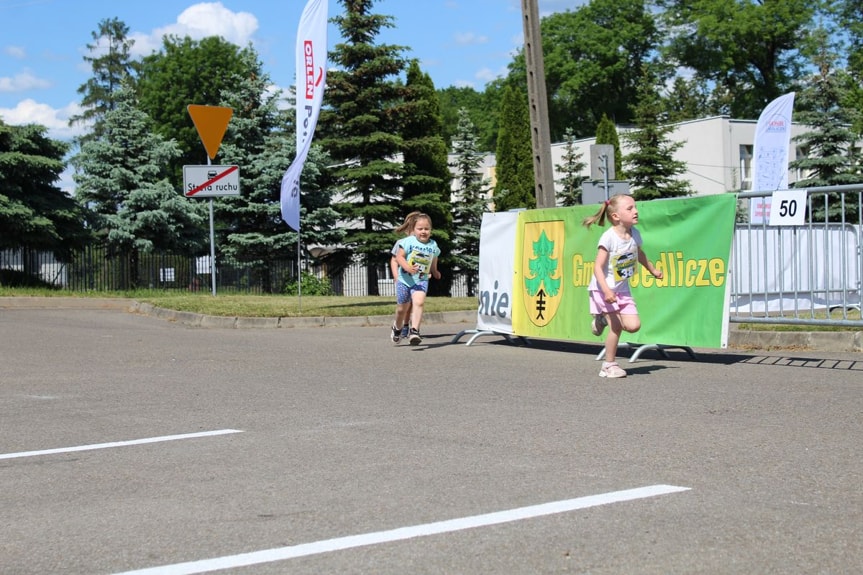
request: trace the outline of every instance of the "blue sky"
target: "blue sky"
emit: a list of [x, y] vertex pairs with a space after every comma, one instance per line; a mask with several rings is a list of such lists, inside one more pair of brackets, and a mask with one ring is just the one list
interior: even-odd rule
[[[89, 54], [86, 45], [93, 42], [92, 34], [102, 19], [118, 18], [129, 27], [137, 55], [145, 55], [160, 47], [163, 34], [188, 35], [196, 39], [217, 34], [243, 47], [251, 41], [260, 55], [264, 68], [276, 86], [286, 88], [294, 83], [294, 47], [297, 25], [306, 0], [223, 0], [219, 2], [198, 2], [185, 0], [0, 0], [0, 20], [3, 30], [0, 40], [0, 118], [9, 125], [36, 123], [46, 126], [51, 137], [67, 140], [77, 132], [68, 127], [68, 118], [79, 112], [77, 88], [88, 79], [92, 71], [82, 57]], [[439, 88], [455, 85], [482, 88], [489, 81], [504, 74], [514, 52], [523, 42], [521, 0], [376, 0], [373, 12], [393, 16], [396, 27], [383, 30], [377, 42], [407, 46], [407, 56], [417, 58]], [[540, 15], [574, 9], [586, 0], [539, 0]], [[337, 0], [328, 0], [330, 18], [343, 11]], [[342, 39], [331, 24], [328, 37], [330, 48]]]

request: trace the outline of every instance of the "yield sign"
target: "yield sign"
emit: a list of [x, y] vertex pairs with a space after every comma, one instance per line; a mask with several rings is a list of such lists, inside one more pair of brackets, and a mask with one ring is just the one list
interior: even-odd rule
[[187, 105], [187, 109], [197, 130], [210, 159], [214, 159], [219, 149], [222, 140], [233, 112], [231, 108], [225, 107], [198, 105]]

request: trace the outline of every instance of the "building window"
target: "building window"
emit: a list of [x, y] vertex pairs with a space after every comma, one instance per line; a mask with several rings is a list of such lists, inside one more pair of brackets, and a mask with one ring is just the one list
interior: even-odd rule
[[740, 145], [740, 160], [739, 170], [741, 179], [740, 190], [748, 190], [752, 189], [752, 169], [753, 147], [752, 145]]

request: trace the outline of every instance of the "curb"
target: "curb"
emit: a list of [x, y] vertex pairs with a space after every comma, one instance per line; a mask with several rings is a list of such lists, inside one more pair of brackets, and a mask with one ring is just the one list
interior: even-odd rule
[[[118, 310], [145, 315], [193, 327], [224, 329], [266, 329], [316, 327], [374, 327], [389, 326], [393, 315], [345, 317], [293, 317], [259, 318], [213, 316], [156, 307], [150, 304], [119, 298], [67, 298], [14, 296], [10, 297], [0, 297], [0, 309], [65, 309]], [[817, 350], [833, 352], [863, 352], [863, 331], [821, 332], [777, 332], [739, 329], [736, 324], [730, 324], [727, 348], [744, 350], [797, 349]], [[424, 324], [461, 324], [476, 325], [476, 310], [469, 311], [433, 312], [424, 314]]]
[[787, 349], [791, 348], [808, 349], [838, 352], [858, 352], [863, 351], [863, 332], [859, 331], [855, 332], [848, 331], [838, 332], [777, 332], [731, 329], [729, 333], [729, 347], [741, 349]]
[[[150, 304], [137, 302], [127, 302], [126, 309], [130, 312], [153, 317], [194, 327], [211, 328], [256, 329], [317, 327], [373, 327], [388, 326], [392, 321], [392, 315], [337, 317], [316, 316], [312, 317], [237, 317], [213, 316], [156, 307]], [[423, 315], [423, 324], [451, 324], [475, 322], [477, 311], [431, 312]]]

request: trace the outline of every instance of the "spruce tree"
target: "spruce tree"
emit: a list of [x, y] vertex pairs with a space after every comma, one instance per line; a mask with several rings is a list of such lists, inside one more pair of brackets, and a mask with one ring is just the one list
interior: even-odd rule
[[[228, 261], [242, 263], [256, 271], [263, 292], [281, 289], [287, 278], [275, 278], [270, 275], [275, 261], [286, 260], [297, 261], [297, 234], [281, 220], [280, 193], [280, 179], [296, 154], [296, 131], [293, 109], [285, 110], [279, 108], [282, 92], [270, 92], [271, 81], [269, 75], [264, 72], [255, 52], [251, 50], [242, 54], [247, 60], [243, 66], [255, 72], [250, 75], [235, 75], [231, 88], [223, 91], [221, 104], [234, 110], [220, 153], [222, 163], [240, 165], [240, 195], [218, 198], [215, 203], [217, 220], [220, 225], [217, 247]], [[310, 257], [309, 246], [339, 244], [345, 234], [336, 224], [338, 215], [330, 206], [331, 190], [326, 184], [323, 166], [329, 162], [318, 146], [314, 146], [308, 155], [301, 179], [301, 247], [305, 256]]]
[[479, 149], [476, 128], [470, 119], [468, 110], [462, 107], [459, 111], [459, 119], [453, 139], [453, 166], [457, 187], [453, 210], [455, 263], [467, 277], [467, 296], [474, 297], [478, 284], [479, 254], [480, 233], [483, 214], [488, 210], [488, 198], [491, 191], [489, 181], [483, 177], [482, 170], [484, 155]]
[[678, 178], [687, 170], [686, 163], [674, 159], [674, 154], [685, 142], [671, 142], [669, 135], [674, 127], [668, 123], [652, 74], [646, 72], [643, 76], [638, 91], [639, 99], [633, 108], [634, 120], [637, 128], [623, 135], [624, 139], [633, 151], [623, 158], [624, 166], [635, 200], [646, 200], [690, 195], [693, 191], [688, 181]]
[[[856, 137], [850, 126], [859, 122], [860, 112], [845, 103], [854, 83], [844, 71], [836, 69], [836, 55], [830, 51], [824, 31], [820, 29], [816, 34], [816, 53], [812, 59], [818, 71], [806, 79], [804, 87], [795, 98], [795, 121], [808, 127], [807, 131], [794, 138], [797, 145], [808, 151], [806, 156], [789, 162], [789, 168], [798, 170], [806, 176], [794, 183], [794, 187], [828, 186], [860, 183], [863, 179], [860, 173], [860, 159], [855, 149]], [[828, 194], [823, 202], [816, 202], [813, 208], [813, 218], [824, 222], [825, 216], [831, 221], [840, 221], [842, 217], [842, 204], [838, 194]], [[846, 221], [857, 222], [857, 202], [848, 202], [845, 208]]]
[[82, 136], [79, 141], [102, 137], [102, 124], [105, 114], [116, 107], [116, 97], [123, 84], [133, 84], [138, 65], [131, 57], [131, 49], [136, 41], [128, 37], [129, 27], [117, 18], [100, 20], [97, 31], [92, 32], [93, 43], [86, 46], [91, 55], [83, 57], [91, 67], [93, 75], [76, 90], [82, 96], [81, 105], [83, 111], [69, 118], [69, 126], [92, 121], [92, 128], [89, 133]]
[[560, 206], [573, 206], [582, 204], [582, 183], [589, 178], [583, 172], [587, 165], [582, 159], [583, 154], [574, 147], [575, 137], [573, 129], [569, 128], [565, 132], [564, 140], [565, 144], [564, 153], [562, 157], [562, 163], [555, 166], [556, 170], [563, 175], [557, 182], [562, 188], [557, 195]]
[[329, 55], [334, 67], [327, 74], [327, 89], [318, 128], [322, 136], [321, 144], [336, 164], [333, 174], [340, 189], [341, 201], [337, 206], [348, 227], [344, 242], [359, 253], [367, 270], [367, 290], [369, 295], [379, 295], [378, 270], [384, 270], [388, 262], [393, 241], [392, 230], [399, 222], [402, 176], [405, 169], [398, 156], [403, 152], [403, 140], [400, 134], [406, 93], [404, 84], [397, 81], [397, 77], [406, 68], [402, 46], [373, 43], [383, 28], [395, 26], [392, 17], [372, 13], [373, 0], [340, 0], [346, 11], [332, 20], [340, 30], [343, 42], [337, 44]]
[[501, 102], [500, 125], [496, 155], [496, 172], [497, 180], [494, 193], [495, 211], [505, 211], [518, 208], [536, 208], [536, 197], [528, 101], [526, 89], [522, 90], [509, 85], [504, 88], [503, 98]]
[[[0, 119], [0, 250], [23, 248], [53, 252], [57, 258], [63, 261], [67, 260], [75, 249], [83, 247], [89, 239], [89, 232], [85, 227], [85, 209], [79, 206], [76, 201], [56, 186], [60, 173], [65, 169], [64, 156], [68, 149], [68, 144], [47, 137], [45, 127], [34, 124], [19, 126], [9, 126]], [[25, 269], [25, 273], [34, 273], [29, 269]], [[25, 266], [29, 266], [29, 260], [25, 260]]]
[[417, 61], [412, 60], [407, 70], [406, 93], [404, 115], [405, 120], [402, 132], [404, 150], [403, 155], [404, 173], [402, 182], [403, 190], [403, 199], [400, 211], [400, 218], [415, 210], [428, 214], [433, 224], [433, 236], [441, 251], [439, 267], [442, 279], [430, 283], [429, 296], [450, 296], [452, 273], [452, 215], [451, 204], [452, 176], [447, 161], [447, 147], [444, 141], [440, 108], [433, 83], [429, 75], [422, 72]]
[[76, 198], [97, 213], [93, 224], [99, 237], [111, 253], [125, 255], [128, 259], [132, 289], [137, 286], [137, 263], [139, 253], [160, 250], [188, 256], [198, 255], [206, 245], [207, 229], [205, 210], [202, 205], [183, 197], [167, 175], [166, 166], [180, 154], [177, 143], [165, 140], [155, 132], [148, 116], [137, 108], [133, 88], [124, 85], [117, 93], [115, 108], [104, 115], [103, 134], [100, 138], [86, 141], [73, 161], [75, 166]]

